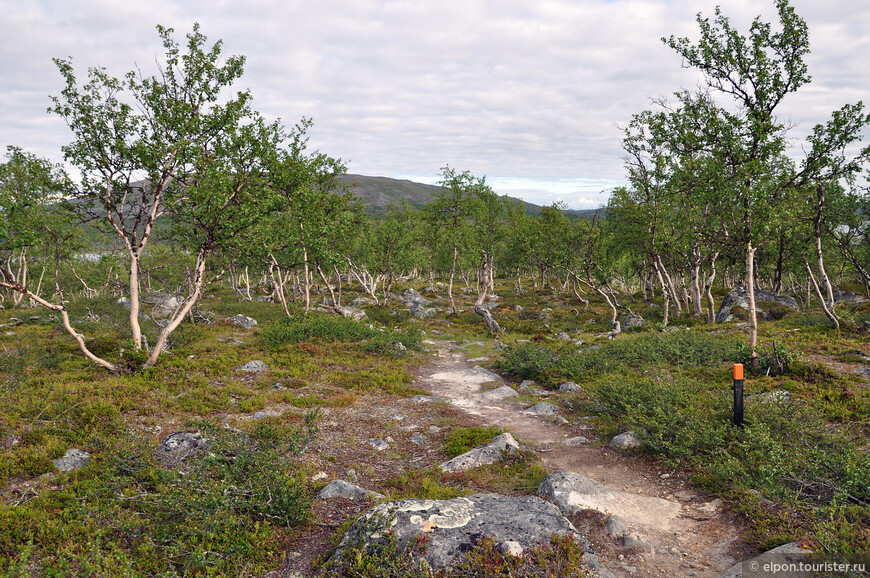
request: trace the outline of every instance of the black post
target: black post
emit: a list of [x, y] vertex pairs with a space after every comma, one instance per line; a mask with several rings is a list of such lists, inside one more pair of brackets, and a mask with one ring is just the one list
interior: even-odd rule
[[734, 392], [733, 405], [734, 409], [733, 414], [733, 424], [738, 427], [742, 427], [743, 425], [744, 412], [743, 401], [743, 388], [744, 384], [743, 373], [743, 364], [734, 364], [733, 373], [734, 380], [733, 391]]

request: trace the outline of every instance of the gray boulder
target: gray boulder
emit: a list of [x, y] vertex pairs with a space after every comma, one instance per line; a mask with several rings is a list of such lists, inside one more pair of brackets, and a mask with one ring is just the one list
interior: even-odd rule
[[506, 385], [504, 385], [496, 389], [488, 391], [482, 394], [482, 397], [487, 400], [495, 401], [511, 397], [517, 396], [518, 392]]
[[365, 311], [352, 307], [340, 307], [336, 309], [338, 313], [344, 317], [352, 318], [355, 321], [360, 321], [368, 316]]
[[582, 388], [577, 384], [573, 382], [566, 382], [561, 384], [558, 388], [558, 392], [563, 393], [569, 393], [581, 391]]
[[208, 439], [203, 437], [201, 433], [181, 432], [175, 432], [165, 437], [159, 445], [156, 451], [156, 456], [158, 460], [165, 465], [170, 466], [175, 466], [190, 457], [210, 450], [210, 443]]
[[54, 465], [60, 472], [70, 472], [87, 466], [90, 460], [90, 453], [77, 449], [68, 449], [63, 457], [52, 460]]
[[[749, 574], [744, 573], [744, 569], [759, 568], [761, 562], [775, 562], [778, 564], [798, 564], [806, 561], [806, 558], [810, 552], [804, 549], [796, 542], [791, 542], [772, 549], [760, 555], [745, 561], [737, 563], [726, 572], [722, 574], [720, 578], [740, 578]], [[816, 574], [798, 574], [788, 573], [792, 576], [810, 576]], [[764, 574], [754, 572], [750, 575], [756, 575], [761, 576]]]
[[433, 316], [438, 311], [434, 308], [427, 308], [423, 305], [419, 303], [412, 303], [409, 310], [409, 314], [413, 317], [420, 319], [424, 319]]
[[367, 440], [366, 439], [366, 443], [371, 446], [378, 451], [383, 451], [389, 448], [389, 443], [383, 440], [376, 438], [371, 438]]
[[636, 449], [640, 447], [641, 443], [637, 438], [635, 432], [629, 431], [618, 435], [613, 438], [610, 443], [610, 447], [617, 449]]
[[629, 493], [609, 488], [583, 475], [571, 472], [557, 472], [548, 475], [539, 486], [537, 494], [556, 505], [566, 515], [586, 510], [593, 510], [605, 514], [615, 515], [630, 523], [642, 524], [669, 531], [672, 521], [679, 516], [681, 508], [679, 503], [643, 495]]
[[842, 290], [838, 287], [834, 287], [833, 292], [835, 303], [840, 303], [859, 304], [865, 302], [866, 298], [858, 294]]
[[440, 465], [442, 471], [454, 473], [477, 467], [494, 463], [499, 459], [504, 451], [514, 453], [519, 449], [519, 445], [510, 433], [504, 433], [495, 437], [491, 442], [477, 447]]
[[645, 325], [645, 321], [641, 315], [630, 312], [623, 316], [621, 323], [622, 327], [626, 329], [637, 327], [642, 327]]
[[528, 408], [523, 413], [542, 416], [549, 416], [556, 415], [559, 409], [557, 405], [547, 402], [540, 402]]
[[269, 371], [267, 364], [260, 360], [254, 360], [244, 364], [240, 366], [235, 369], [236, 372], [251, 373], [260, 373]]
[[[716, 315], [715, 321], [719, 324], [733, 320], [732, 308], [736, 306], [748, 310], [749, 307], [747, 294], [744, 287], [736, 287], [726, 295], [720, 308]], [[756, 310], [757, 315], [764, 318], [766, 314], [758, 306], [758, 302], [772, 302], [795, 311], [799, 310], [797, 301], [792, 297], [775, 295], [767, 291], [757, 289], [755, 292]]]
[[383, 499], [385, 496], [379, 493], [367, 490], [349, 482], [341, 480], [334, 480], [320, 491], [317, 495], [317, 499], [332, 499], [339, 498], [353, 500], [376, 499]]
[[467, 374], [481, 378], [486, 381], [495, 381], [500, 382], [504, 379], [498, 374], [484, 368], [480, 366], [476, 366], [469, 370]]
[[247, 316], [239, 314], [229, 318], [226, 321], [231, 324], [241, 327], [245, 329], [250, 329], [258, 324], [256, 320]]
[[397, 542], [399, 552], [403, 551], [421, 535], [427, 536], [427, 546], [422, 558], [433, 571], [443, 570], [461, 560], [462, 554], [473, 548], [476, 538], [492, 537], [500, 550], [510, 552], [532, 549], [541, 544], [549, 543], [553, 534], [572, 535], [583, 544], [588, 553], [584, 558], [595, 557], [588, 542], [579, 536], [575, 528], [553, 505], [533, 496], [509, 497], [493, 494], [476, 494], [471, 496], [445, 500], [409, 499], [382, 503], [363, 515], [344, 536], [336, 551], [334, 560], [339, 560], [349, 546], [364, 549], [386, 544], [389, 532]]
[[413, 289], [406, 289], [400, 294], [400, 299], [404, 301], [408, 306], [415, 305], [423, 306], [424, 307], [430, 304], [431, 302], [423, 297], [420, 293]]

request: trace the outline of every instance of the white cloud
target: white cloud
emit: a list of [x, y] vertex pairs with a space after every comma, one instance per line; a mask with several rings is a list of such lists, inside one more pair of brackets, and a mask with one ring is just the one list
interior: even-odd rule
[[[697, 74], [681, 68], [679, 57], [659, 41], [665, 35], [696, 37], [695, 13], [711, 16], [718, 0], [551, 0], [539, 1], [448, 0], [440, 2], [365, 0], [278, 1], [151, 0], [140, 3], [112, 0], [59, 1], [0, 0], [0, 87], [0, 147], [10, 143], [56, 159], [70, 135], [60, 119], [45, 114], [49, 96], [63, 88], [51, 58], [72, 56], [81, 77], [87, 66], [102, 65], [119, 76], [137, 64], [147, 73], [163, 52], [153, 26], [159, 23], [176, 28], [179, 39], [197, 20], [211, 40], [223, 39], [225, 54], [246, 54], [248, 67], [239, 87], [252, 89], [257, 107], [265, 114], [294, 124], [303, 114], [316, 120], [311, 142], [317, 148], [350, 161], [350, 172], [391, 176], [436, 174], [445, 163], [489, 178], [524, 181], [512, 190], [537, 190], [542, 202], [557, 194], [573, 207], [599, 205], [597, 193], [624, 180], [618, 127], [649, 105], [649, 97], [666, 95], [698, 82]], [[782, 116], [796, 122], [798, 138], [844, 103], [866, 98], [870, 84], [864, 57], [869, 51], [870, 7], [861, 2], [794, 0], [795, 9], [808, 20], [814, 50], [808, 60], [815, 82], [784, 102]], [[757, 12], [767, 21], [776, 18], [773, 1], [733, 0], [723, 10], [744, 31]], [[583, 187], [559, 185], [583, 180]]]

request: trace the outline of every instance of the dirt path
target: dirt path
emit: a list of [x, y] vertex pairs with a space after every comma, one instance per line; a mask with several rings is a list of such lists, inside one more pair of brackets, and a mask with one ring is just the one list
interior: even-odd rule
[[747, 557], [747, 550], [742, 539], [744, 524], [735, 516], [722, 510], [717, 501], [696, 491], [680, 477], [598, 443], [591, 428], [581, 418], [568, 424], [562, 417], [541, 417], [522, 413], [530, 403], [523, 404], [510, 398], [498, 401], [488, 399], [482, 394], [493, 385], [493, 376], [476, 368], [453, 342], [438, 341], [431, 344], [438, 352], [432, 364], [421, 368], [417, 383], [433, 395], [444, 398], [482, 425], [503, 427], [523, 444], [537, 453], [547, 471], [570, 471], [585, 475], [614, 490], [666, 500], [679, 506], [679, 513], [666, 520], [627, 510], [624, 516], [631, 535], [652, 546], [653, 552], [633, 550], [604, 532], [601, 514], [592, 512], [571, 517], [576, 526], [589, 537], [603, 562], [616, 576], [719, 576], [736, 562]]

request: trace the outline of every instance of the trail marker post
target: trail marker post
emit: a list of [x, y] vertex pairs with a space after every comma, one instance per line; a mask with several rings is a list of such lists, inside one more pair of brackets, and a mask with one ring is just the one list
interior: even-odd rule
[[739, 427], [743, 426], [744, 409], [743, 404], [744, 369], [742, 364], [736, 363], [733, 367], [733, 377], [734, 381], [733, 388], [733, 424]]

